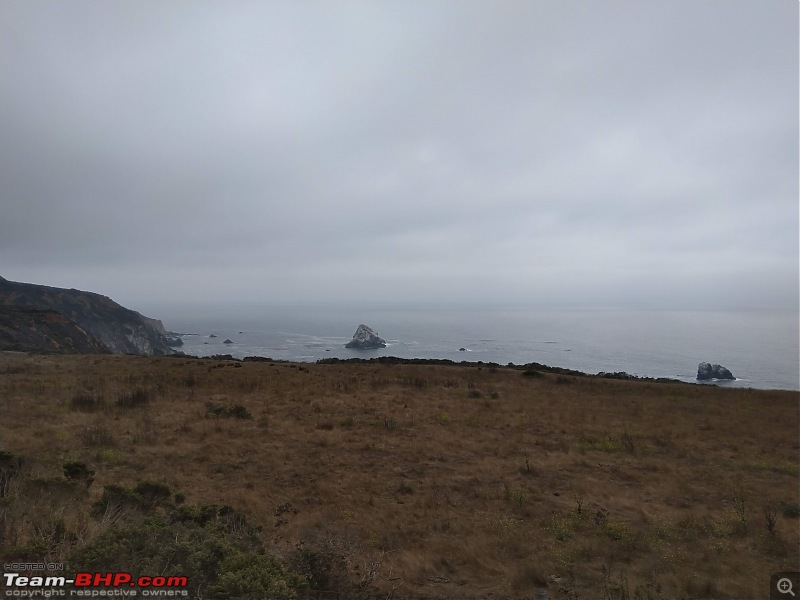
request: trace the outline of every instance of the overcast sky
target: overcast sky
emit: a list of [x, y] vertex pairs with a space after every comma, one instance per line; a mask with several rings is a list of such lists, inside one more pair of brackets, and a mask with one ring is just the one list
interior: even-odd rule
[[470, 303], [698, 308], [781, 307], [798, 310], [798, 6], [796, 1], [469, 1], [457, 0], [204, 2], [0, 0], [0, 274], [8, 279], [98, 291], [132, 308], [230, 303], [392, 305]]

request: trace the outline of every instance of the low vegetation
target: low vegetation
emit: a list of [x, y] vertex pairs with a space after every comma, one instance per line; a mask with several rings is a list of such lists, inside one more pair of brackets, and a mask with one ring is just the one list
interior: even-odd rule
[[199, 598], [529, 598], [545, 587], [549, 598], [764, 598], [771, 572], [799, 569], [800, 503], [798, 464], [800, 409], [797, 392], [763, 391], [546, 372], [541, 368], [372, 363], [291, 364], [265, 360], [237, 361], [225, 357], [47, 356], [0, 353], [0, 542], [0, 559], [63, 562], [76, 569], [187, 576], [191, 596]]

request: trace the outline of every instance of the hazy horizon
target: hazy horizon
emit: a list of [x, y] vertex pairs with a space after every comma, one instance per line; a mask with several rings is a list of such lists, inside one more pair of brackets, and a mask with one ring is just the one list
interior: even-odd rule
[[94, 291], [157, 319], [177, 310], [288, 306], [377, 307], [512, 305], [697, 310], [797, 310], [800, 303], [798, 101], [798, 3], [789, 2], [520, 2], [264, 2], [122, 3], [7, 0], [0, 4], [0, 275], [10, 280]]

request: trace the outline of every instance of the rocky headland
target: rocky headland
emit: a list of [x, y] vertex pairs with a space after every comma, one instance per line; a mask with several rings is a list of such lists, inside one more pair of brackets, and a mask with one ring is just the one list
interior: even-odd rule
[[122, 306], [105, 296], [91, 292], [9, 281], [0, 276], [0, 305], [3, 309], [0, 334], [0, 349], [54, 352], [165, 355], [174, 353], [168, 342], [174, 342], [175, 334], [169, 334], [159, 320], [149, 318]]
[[111, 350], [90, 333], [57, 311], [33, 309], [17, 306], [0, 306], [0, 349], [23, 352], [35, 352], [81, 354], [111, 354]]

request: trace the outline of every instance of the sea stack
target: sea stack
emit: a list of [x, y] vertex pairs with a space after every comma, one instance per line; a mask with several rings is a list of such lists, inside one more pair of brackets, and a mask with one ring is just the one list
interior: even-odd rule
[[345, 348], [362, 349], [369, 349], [386, 348], [386, 341], [379, 337], [376, 332], [366, 325], [360, 323], [351, 341], [346, 344]]
[[701, 362], [698, 367], [697, 379], [702, 381], [714, 379], [723, 380], [735, 380], [735, 378], [729, 369], [717, 364], [712, 364], [705, 362]]

